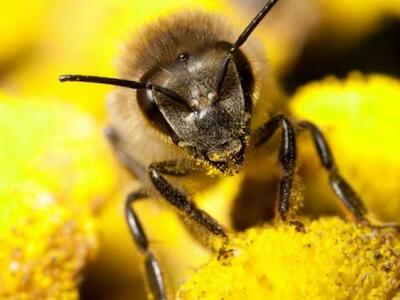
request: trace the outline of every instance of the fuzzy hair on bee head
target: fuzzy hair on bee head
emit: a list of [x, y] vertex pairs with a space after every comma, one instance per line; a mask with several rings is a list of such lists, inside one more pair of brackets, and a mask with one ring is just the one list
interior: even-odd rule
[[184, 53], [196, 53], [221, 41], [233, 41], [237, 38], [237, 34], [228, 26], [221, 16], [200, 11], [184, 11], [163, 17], [145, 26], [134, 35], [126, 44], [120, 57], [118, 67], [119, 75], [124, 78], [138, 80], [146, 73], [155, 67], [159, 67], [177, 60], [179, 54]]

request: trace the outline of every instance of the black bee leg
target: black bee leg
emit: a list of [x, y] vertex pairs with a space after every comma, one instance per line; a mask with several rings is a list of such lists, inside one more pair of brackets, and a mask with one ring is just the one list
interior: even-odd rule
[[[168, 300], [170, 294], [164, 278], [159, 264], [154, 254], [150, 251], [147, 237], [139, 219], [132, 205], [135, 201], [146, 198], [149, 196], [143, 191], [139, 190], [128, 195], [125, 204], [125, 215], [129, 228], [130, 232], [135, 243], [140, 252], [144, 254], [145, 258], [145, 267], [147, 284], [154, 300]], [[117, 133], [113, 128], [109, 127], [105, 129], [105, 134], [113, 149], [118, 159], [127, 170], [134, 176], [143, 176], [147, 170], [139, 164], [122, 150], [120, 146], [120, 138]]]
[[146, 277], [149, 288], [152, 295], [156, 300], [167, 300], [170, 293], [169, 292], [162, 274], [160, 266], [156, 258], [149, 248], [149, 242], [138, 217], [132, 205], [135, 201], [149, 197], [144, 191], [139, 190], [128, 195], [125, 204], [125, 216], [133, 239], [137, 247], [145, 256], [145, 263]]
[[310, 132], [319, 157], [323, 166], [329, 173], [329, 178], [330, 184], [337, 196], [345, 206], [346, 210], [354, 220], [360, 223], [369, 224], [365, 216], [367, 211], [361, 199], [353, 189], [340, 174], [336, 165], [331, 151], [328, 144], [321, 131], [313, 124], [307, 121], [303, 121], [299, 123], [300, 129], [306, 129]]
[[282, 126], [281, 144], [279, 152], [279, 161], [282, 171], [282, 173], [279, 188], [277, 210], [279, 216], [283, 221], [287, 220], [291, 204], [290, 202], [291, 198], [291, 194], [296, 165], [296, 140], [295, 131], [293, 126], [289, 119], [282, 115], [278, 115], [267, 122], [260, 130], [259, 140], [255, 144], [255, 146], [260, 146], [269, 141], [278, 128]]
[[[161, 195], [172, 205], [182, 212], [188, 217], [192, 219], [209, 231], [216, 235], [226, 236], [221, 226], [210, 216], [205, 212], [197, 208], [195, 204], [187, 197], [185, 193], [172, 186], [161, 174], [166, 175], [175, 176], [173, 177], [185, 176], [193, 172], [201, 170], [193, 166], [189, 167], [187, 163], [183, 160], [178, 161], [165, 161], [151, 164], [148, 169], [148, 173], [152, 183]], [[137, 177], [142, 177], [142, 174], [145, 169], [122, 150], [119, 144], [120, 138], [117, 133], [113, 128], [109, 127], [105, 129], [105, 134], [110, 143], [113, 147], [116, 155], [119, 160], [131, 174]]]
[[189, 170], [185, 170], [182, 166], [179, 161], [170, 161], [168, 162], [164, 162], [154, 163], [149, 166], [148, 171], [150, 179], [156, 189], [166, 201], [176, 208], [187, 218], [193, 221], [203, 229], [215, 236], [226, 238], [226, 234], [222, 227], [218, 222], [205, 212], [202, 210], [197, 208], [194, 202], [190, 200], [188, 196], [181, 190], [175, 187], [168, 181], [165, 178], [162, 174], [166, 175], [181, 176], [185, 176]]

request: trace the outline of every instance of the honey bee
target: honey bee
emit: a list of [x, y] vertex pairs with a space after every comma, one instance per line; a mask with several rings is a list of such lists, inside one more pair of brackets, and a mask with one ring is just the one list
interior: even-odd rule
[[110, 96], [108, 106], [111, 123], [106, 134], [119, 160], [141, 182], [142, 188], [128, 195], [125, 204], [125, 215], [135, 244], [145, 257], [146, 276], [154, 300], [168, 299], [170, 294], [159, 263], [149, 247], [148, 239], [132, 204], [140, 199], [156, 196], [176, 208], [187, 222], [201, 230], [207, 238], [217, 238], [226, 242], [228, 237], [223, 227], [206, 212], [198, 208], [188, 195], [193, 191], [182, 188], [180, 182], [193, 178], [201, 182], [203, 177], [213, 176], [211, 182], [219, 177], [247, 171], [247, 161], [254, 161], [254, 153], [264, 153], [270, 155], [262, 146], [271, 140], [280, 129], [279, 141], [276, 145], [281, 174], [276, 205], [276, 217], [285, 222], [292, 222], [299, 227], [299, 222], [295, 222], [291, 214], [293, 186], [296, 169], [296, 134], [301, 130], [310, 132], [323, 168], [328, 172], [331, 187], [354, 221], [366, 225], [371, 225], [366, 216], [367, 211], [359, 196], [340, 174], [330, 149], [321, 131], [313, 124], [307, 121], [297, 121], [288, 116], [284, 102], [268, 100], [268, 67], [262, 50], [256, 40], [249, 37], [278, 0], [269, 0], [239, 36], [220, 16], [201, 12], [179, 13], [163, 19], [145, 28], [129, 42], [120, 62], [119, 75], [122, 79], [81, 75], [62, 75], [59, 81], [77, 81], [107, 84], [119, 86]]

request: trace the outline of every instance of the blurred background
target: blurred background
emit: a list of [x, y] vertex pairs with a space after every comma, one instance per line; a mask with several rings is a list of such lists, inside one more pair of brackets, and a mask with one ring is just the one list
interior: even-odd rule
[[[94, 299], [146, 299], [141, 272], [142, 260], [130, 239], [124, 221], [122, 207], [124, 195], [136, 184], [116, 163], [102, 135], [107, 119], [105, 108], [105, 97], [112, 87], [82, 84], [60, 84], [57, 79], [59, 75], [72, 73], [105, 76], [116, 76], [115, 61], [123, 43], [131, 38], [137, 30], [161, 16], [185, 9], [200, 9], [221, 14], [240, 32], [264, 4], [265, 0], [201, 0], [197, 1], [173, 0], [144, 1], [130, 0], [58, 0], [16, 1], [2, 0], [0, 6], [0, 130], [2, 137], [0, 144], [0, 229], [3, 233], [0, 242], [4, 252], [0, 257], [0, 295], [9, 299], [22, 299], [14, 295], [32, 296], [36, 299], [62, 298], [66, 294], [69, 298]], [[367, 74], [378, 72], [397, 79], [400, 75], [400, 2], [396, 0], [336, 0], [281, 0], [271, 13], [261, 24], [254, 34], [264, 44], [272, 75], [289, 99], [301, 87], [310, 82], [321, 80], [328, 76], [346, 78], [352, 70]], [[173, 213], [151, 202], [137, 204], [155, 251], [159, 256], [174, 289], [194, 270], [208, 259], [210, 253], [191, 240]], [[214, 189], [200, 194], [199, 198], [212, 199], [212, 203], [205, 201], [201, 206], [224, 223], [229, 223], [229, 204], [237, 192], [238, 178], [231, 178]]]

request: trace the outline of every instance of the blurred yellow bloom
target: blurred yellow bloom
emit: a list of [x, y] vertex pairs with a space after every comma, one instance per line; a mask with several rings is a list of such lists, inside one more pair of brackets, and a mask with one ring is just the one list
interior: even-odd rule
[[348, 38], [356, 39], [374, 30], [380, 26], [384, 20], [385, 17], [400, 17], [400, 2], [396, 0], [357, 0], [349, 1], [341, 0], [337, 1], [327, 0], [318, 0], [315, 2], [319, 3], [322, 15], [323, 24], [322, 33], [327, 34], [328, 31], [333, 34], [340, 32], [339, 36], [344, 36]]
[[29, 58], [37, 50], [36, 48], [39, 42], [40, 33], [44, 25], [44, 16], [48, 13], [47, 8], [51, 1], [47, 0], [39, 0], [34, 2], [30, 1], [20, 1], [18, 6], [14, 1], [4, 0], [2, 2], [0, 14], [0, 26], [1, 30], [0, 39], [0, 61], [0, 65], [8, 65], [10, 69], [13, 64], [19, 64], [23, 60]]
[[0, 143], [1, 154], [0, 159], [0, 239], [0, 299], [76, 299], [79, 274], [89, 259], [93, 258], [97, 245], [97, 238], [93, 216], [107, 197], [112, 194], [116, 187], [117, 173], [112, 156], [102, 137], [101, 130], [92, 117], [86, 115], [66, 104], [19, 98], [12, 98], [0, 94], [0, 132], [2, 137]]
[[16, 184], [34, 182], [46, 187], [54, 193], [59, 195], [64, 202], [85, 203], [95, 204], [102, 200], [115, 189], [117, 180], [115, 161], [102, 133], [102, 129], [92, 116], [83, 114], [70, 105], [49, 99], [34, 100], [21, 98], [16, 99], [0, 94], [0, 130], [2, 137], [0, 146], [1, 150], [0, 163], [2, 167], [0, 171], [0, 189], [12, 187]]

